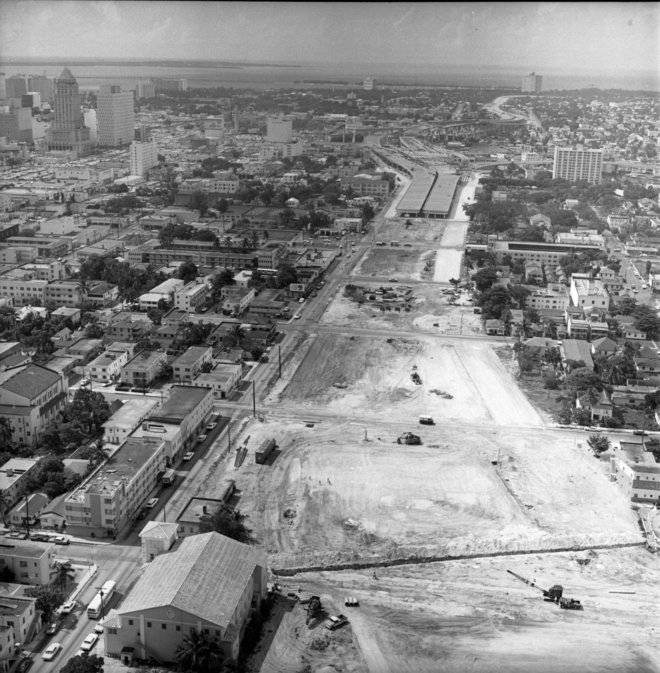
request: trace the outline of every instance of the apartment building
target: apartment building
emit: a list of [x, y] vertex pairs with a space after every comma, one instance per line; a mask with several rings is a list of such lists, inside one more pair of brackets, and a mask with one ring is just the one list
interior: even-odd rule
[[12, 236], [6, 239], [6, 243], [11, 247], [29, 247], [36, 250], [37, 257], [42, 258], [57, 258], [65, 256], [69, 252], [70, 242], [65, 239], [58, 239], [34, 237], [22, 236]]
[[551, 283], [545, 288], [535, 289], [528, 297], [526, 301], [526, 307], [532, 309], [554, 309], [563, 310], [568, 307], [570, 299], [568, 288], [561, 284], [555, 283]]
[[160, 373], [162, 366], [167, 363], [167, 354], [163, 351], [153, 351], [143, 350], [127, 362], [121, 370], [121, 378], [122, 382], [136, 387], [147, 388], [157, 378]]
[[6, 272], [0, 276], [0, 296], [11, 299], [14, 305], [28, 305], [34, 303], [38, 303], [43, 304], [45, 287], [48, 285], [48, 281], [36, 279], [31, 273], [27, 273], [18, 269]]
[[6, 501], [10, 506], [24, 496], [27, 491], [27, 485], [29, 476], [38, 462], [38, 459], [20, 458], [12, 458], [0, 468], [0, 493], [5, 497]]
[[177, 550], [154, 558], [123, 602], [120, 608], [111, 612], [103, 622], [106, 654], [122, 659], [122, 664], [131, 665], [134, 657], [142, 659], [154, 656], [163, 662], [174, 662], [177, 649], [193, 628], [207, 634], [218, 641], [222, 659], [234, 659], [238, 657], [240, 643], [251, 614], [259, 608], [267, 590], [267, 554], [259, 548], [243, 544], [217, 533], [208, 533], [185, 538]]
[[78, 307], [86, 297], [81, 288], [80, 283], [75, 280], [57, 280], [47, 284], [44, 289], [44, 301], [54, 303], [58, 306]]
[[143, 176], [152, 168], [158, 166], [158, 152], [155, 140], [142, 142], [135, 140], [131, 142], [130, 155], [130, 169], [131, 175]]
[[6, 567], [14, 573], [15, 581], [22, 584], [39, 585], [48, 585], [51, 581], [51, 574], [54, 557], [55, 544], [26, 541], [10, 541], [0, 542], [0, 567]]
[[242, 379], [242, 365], [225, 364], [219, 363], [215, 367], [211, 372], [199, 374], [194, 381], [195, 385], [211, 389], [215, 399], [226, 399], [230, 397]]
[[584, 181], [594, 184], [598, 184], [602, 181], [603, 153], [601, 149], [585, 149], [581, 146], [574, 148], [555, 146], [553, 169], [553, 179], [563, 179], [574, 182], [579, 181]]
[[45, 429], [55, 418], [60, 409], [66, 404], [67, 398], [62, 378], [59, 374], [40, 365], [32, 363], [25, 366], [18, 367], [0, 372], [0, 417], [8, 418], [12, 432], [12, 441], [34, 446]]
[[240, 315], [247, 310], [251, 302], [255, 296], [255, 292], [254, 288], [236, 288], [232, 286], [226, 286], [221, 289], [222, 309], [230, 312], [236, 315]]
[[78, 487], [65, 498], [65, 514], [68, 532], [74, 535], [89, 535], [93, 533], [99, 537], [109, 536], [118, 534], [128, 525], [134, 521], [142, 505], [158, 482], [158, 476], [166, 467], [164, 442], [156, 439], [142, 437], [138, 439], [129, 437], [108, 460], [96, 470]]
[[622, 442], [621, 447], [610, 459], [610, 474], [613, 480], [617, 482], [624, 495], [632, 502], [639, 503], [656, 504], [660, 496], [660, 465], [654, 462], [653, 454], [644, 450], [642, 445]]
[[211, 347], [195, 346], [190, 348], [172, 363], [174, 381], [184, 383], [191, 383], [204, 364], [210, 364], [212, 361], [212, 351]]
[[18, 595], [13, 590], [14, 586], [10, 584], [0, 587], [0, 627], [2, 627], [2, 648], [1, 653], [5, 654], [6, 649], [10, 649], [10, 655], [13, 655], [15, 643], [26, 644], [31, 642], [41, 624], [40, 613], [36, 608], [36, 598], [27, 597], [23, 595]]
[[591, 306], [604, 309], [608, 309], [610, 304], [610, 297], [608, 292], [602, 281], [589, 278], [583, 278], [572, 276], [570, 288], [570, 295], [573, 305], [580, 307]]
[[146, 419], [131, 433], [131, 439], [138, 440], [145, 438], [154, 439], [164, 443], [166, 469], [178, 463], [187, 449], [184, 448], [186, 438], [183, 427], [179, 424], [161, 422], [157, 422]]
[[109, 325], [106, 333], [108, 337], [119, 340], [136, 342], [153, 331], [153, 324], [147, 320], [121, 320], [113, 322]]
[[360, 173], [350, 177], [342, 178], [341, 183], [343, 187], [352, 189], [355, 194], [359, 196], [375, 196], [385, 198], [389, 195], [389, 182], [385, 176], [381, 173]]
[[131, 398], [124, 402], [121, 408], [114, 413], [102, 426], [104, 431], [103, 440], [106, 443], [118, 445], [124, 442], [131, 434], [146, 419], [153, 409], [159, 403], [155, 400], [146, 398]]
[[174, 307], [180, 310], [194, 313], [204, 304], [210, 292], [209, 287], [206, 283], [199, 283], [192, 281], [182, 288], [175, 292], [174, 297]]
[[121, 376], [122, 367], [128, 362], [128, 353], [125, 351], [113, 352], [105, 352], [89, 363], [87, 368], [87, 372], [93, 381], [102, 382], [110, 382]]

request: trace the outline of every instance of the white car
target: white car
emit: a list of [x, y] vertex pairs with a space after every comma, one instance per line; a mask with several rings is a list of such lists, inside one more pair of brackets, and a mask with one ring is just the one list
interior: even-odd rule
[[95, 645], [99, 637], [98, 633], [90, 633], [85, 639], [82, 644], [80, 649], [87, 652], [91, 650]]
[[217, 422], [212, 422], [207, 425], [207, 430], [212, 430], [217, 426]]
[[148, 509], [153, 509], [158, 502], [158, 498], [154, 497], [156, 498], [151, 498], [144, 506]]
[[196, 443], [200, 444], [204, 442], [207, 438], [207, 436], [206, 434], [202, 434], [197, 437]]
[[186, 452], [188, 453], [184, 454], [183, 459], [184, 462], [191, 460], [194, 456], [194, 452]]
[[46, 661], [50, 661], [54, 658], [61, 648], [63, 646], [59, 643], [53, 643], [42, 653], [42, 659]]
[[301, 315], [299, 314], [295, 314], [294, 317], [294, 319], [300, 319], [301, 317]]
[[67, 615], [71, 613], [76, 607], [76, 601], [71, 601], [64, 603], [58, 610], [58, 612], [63, 615]]

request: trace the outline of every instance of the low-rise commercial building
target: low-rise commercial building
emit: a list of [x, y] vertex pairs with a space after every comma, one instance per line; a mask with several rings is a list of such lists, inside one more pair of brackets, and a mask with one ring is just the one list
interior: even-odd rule
[[631, 502], [640, 503], [656, 504], [660, 497], [660, 465], [655, 462], [652, 453], [644, 451], [644, 447], [640, 444], [622, 442], [619, 450], [610, 459], [610, 472], [612, 479], [616, 481], [624, 494]]
[[241, 639], [250, 616], [257, 610], [266, 595], [267, 554], [258, 548], [240, 543], [215, 532], [185, 538], [177, 550], [154, 558], [118, 610], [113, 610], [103, 622], [106, 654], [121, 659], [124, 665], [130, 665], [134, 658], [144, 659], [153, 656], [164, 662], [173, 662], [178, 647], [193, 629], [207, 634], [219, 642], [222, 658], [237, 659]]
[[228, 399], [236, 389], [242, 378], [242, 365], [218, 364], [211, 372], [199, 374], [193, 383], [198, 386], [212, 389], [214, 399]]
[[210, 516], [214, 515], [224, 503], [225, 500], [200, 497], [192, 497], [176, 520], [178, 538], [183, 538], [192, 535], [196, 535], [200, 533], [200, 521], [201, 517]]
[[610, 296], [602, 282], [598, 280], [583, 278], [572, 276], [570, 288], [570, 295], [574, 306], [584, 307], [591, 306], [608, 310], [610, 303]]
[[104, 431], [103, 440], [106, 443], [118, 445], [123, 443], [131, 434], [148, 416], [151, 411], [158, 403], [156, 400], [144, 398], [142, 399], [128, 399], [102, 426]]

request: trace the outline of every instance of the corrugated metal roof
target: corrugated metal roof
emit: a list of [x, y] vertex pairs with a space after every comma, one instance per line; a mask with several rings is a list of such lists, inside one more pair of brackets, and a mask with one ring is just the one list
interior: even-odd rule
[[267, 555], [263, 550], [240, 543], [217, 533], [206, 533], [185, 538], [177, 551], [158, 556], [149, 566], [117, 612], [121, 615], [134, 614], [165, 606], [172, 606], [225, 628], [230, 622], [244, 590], [256, 566], [267, 567]]

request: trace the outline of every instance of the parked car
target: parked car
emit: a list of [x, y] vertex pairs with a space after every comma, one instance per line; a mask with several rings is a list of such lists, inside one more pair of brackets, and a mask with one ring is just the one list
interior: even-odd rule
[[96, 633], [90, 633], [85, 639], [82, 644], [80, 649], [84, 651], [89, 651], [93, 648], [97, 641], [100, 636]]
[[330, 630], [334, 630], [349, 622], [348, 619], [342, 614], [334, 616], [330, 616], [324, 623], [325, 628]]
[[301, 315], [297, 313], [297, 314], [294, 315], [294, 319], [300, 319], [301, 317]]
[[62, 647], [60, 643], [52, 643], [42, 654], [42, 659], [46, 661], [51, 661], [56, 655]]
[[144, 507], [143, 507], [138, 514], [137, 517], [138, 520], [142, 520], [146, 518], [147, 514], [147, 509]]
[[30, 541], [35, 541], [46, 542], [50, 541], [50, 537], [47, 535], [40, 533], [34, 533], [29, 536]]
[[46, 631], [47, 636], [48, 635], [54, 635], [57, 631], [59, 628], [59, 624], [58, 622], [54, 622], [49, 625], [49, 626]]
[[184, 462], [191, 460], [194, 456], [194, 452], [186, 452], [188, 453], [184, 454], [183, 459]]
[[94, 628], [94, 632], [97, 634], [102, 635], [104, 632], [104, 628], [101, 623], [97, 623]]
[[23, 532], [14, 531], [6, 535], [7, 538], [13, 539], [24, 540], [28, 538], [27, 534]]
[[63, 604], [57, 611], [62, 615], [67, 615], [71, 613], [76, 607], [76, 601], [72, 600]]
[[16, 673], [26, 673], [35, 661], [32, 658], [28, 657], [23, 659], [20, 663], [16, 669]]
[[217, 426], [217, 422], [212, 422], [207, 425], [207, 430], [212, 430]]
[[57, 536], [52, 539], [52, 541], [57, 545], [69, 545], [71, 541], [67, 538], [63, 536]]
[[398, 279], [397, 278], [391, 278], [387, 281], [390, 282], [394, 283], [398, 282]]
[[157, 504], [159, 499], [155, 497], [149, 500], [144, 506], [148, 509], [153, 509], [156, 505]]
[[197, 437], [196, 443], [200, 444], [204, 442], [207, 438], [207, 436], [206, 434], [202, 434]]

